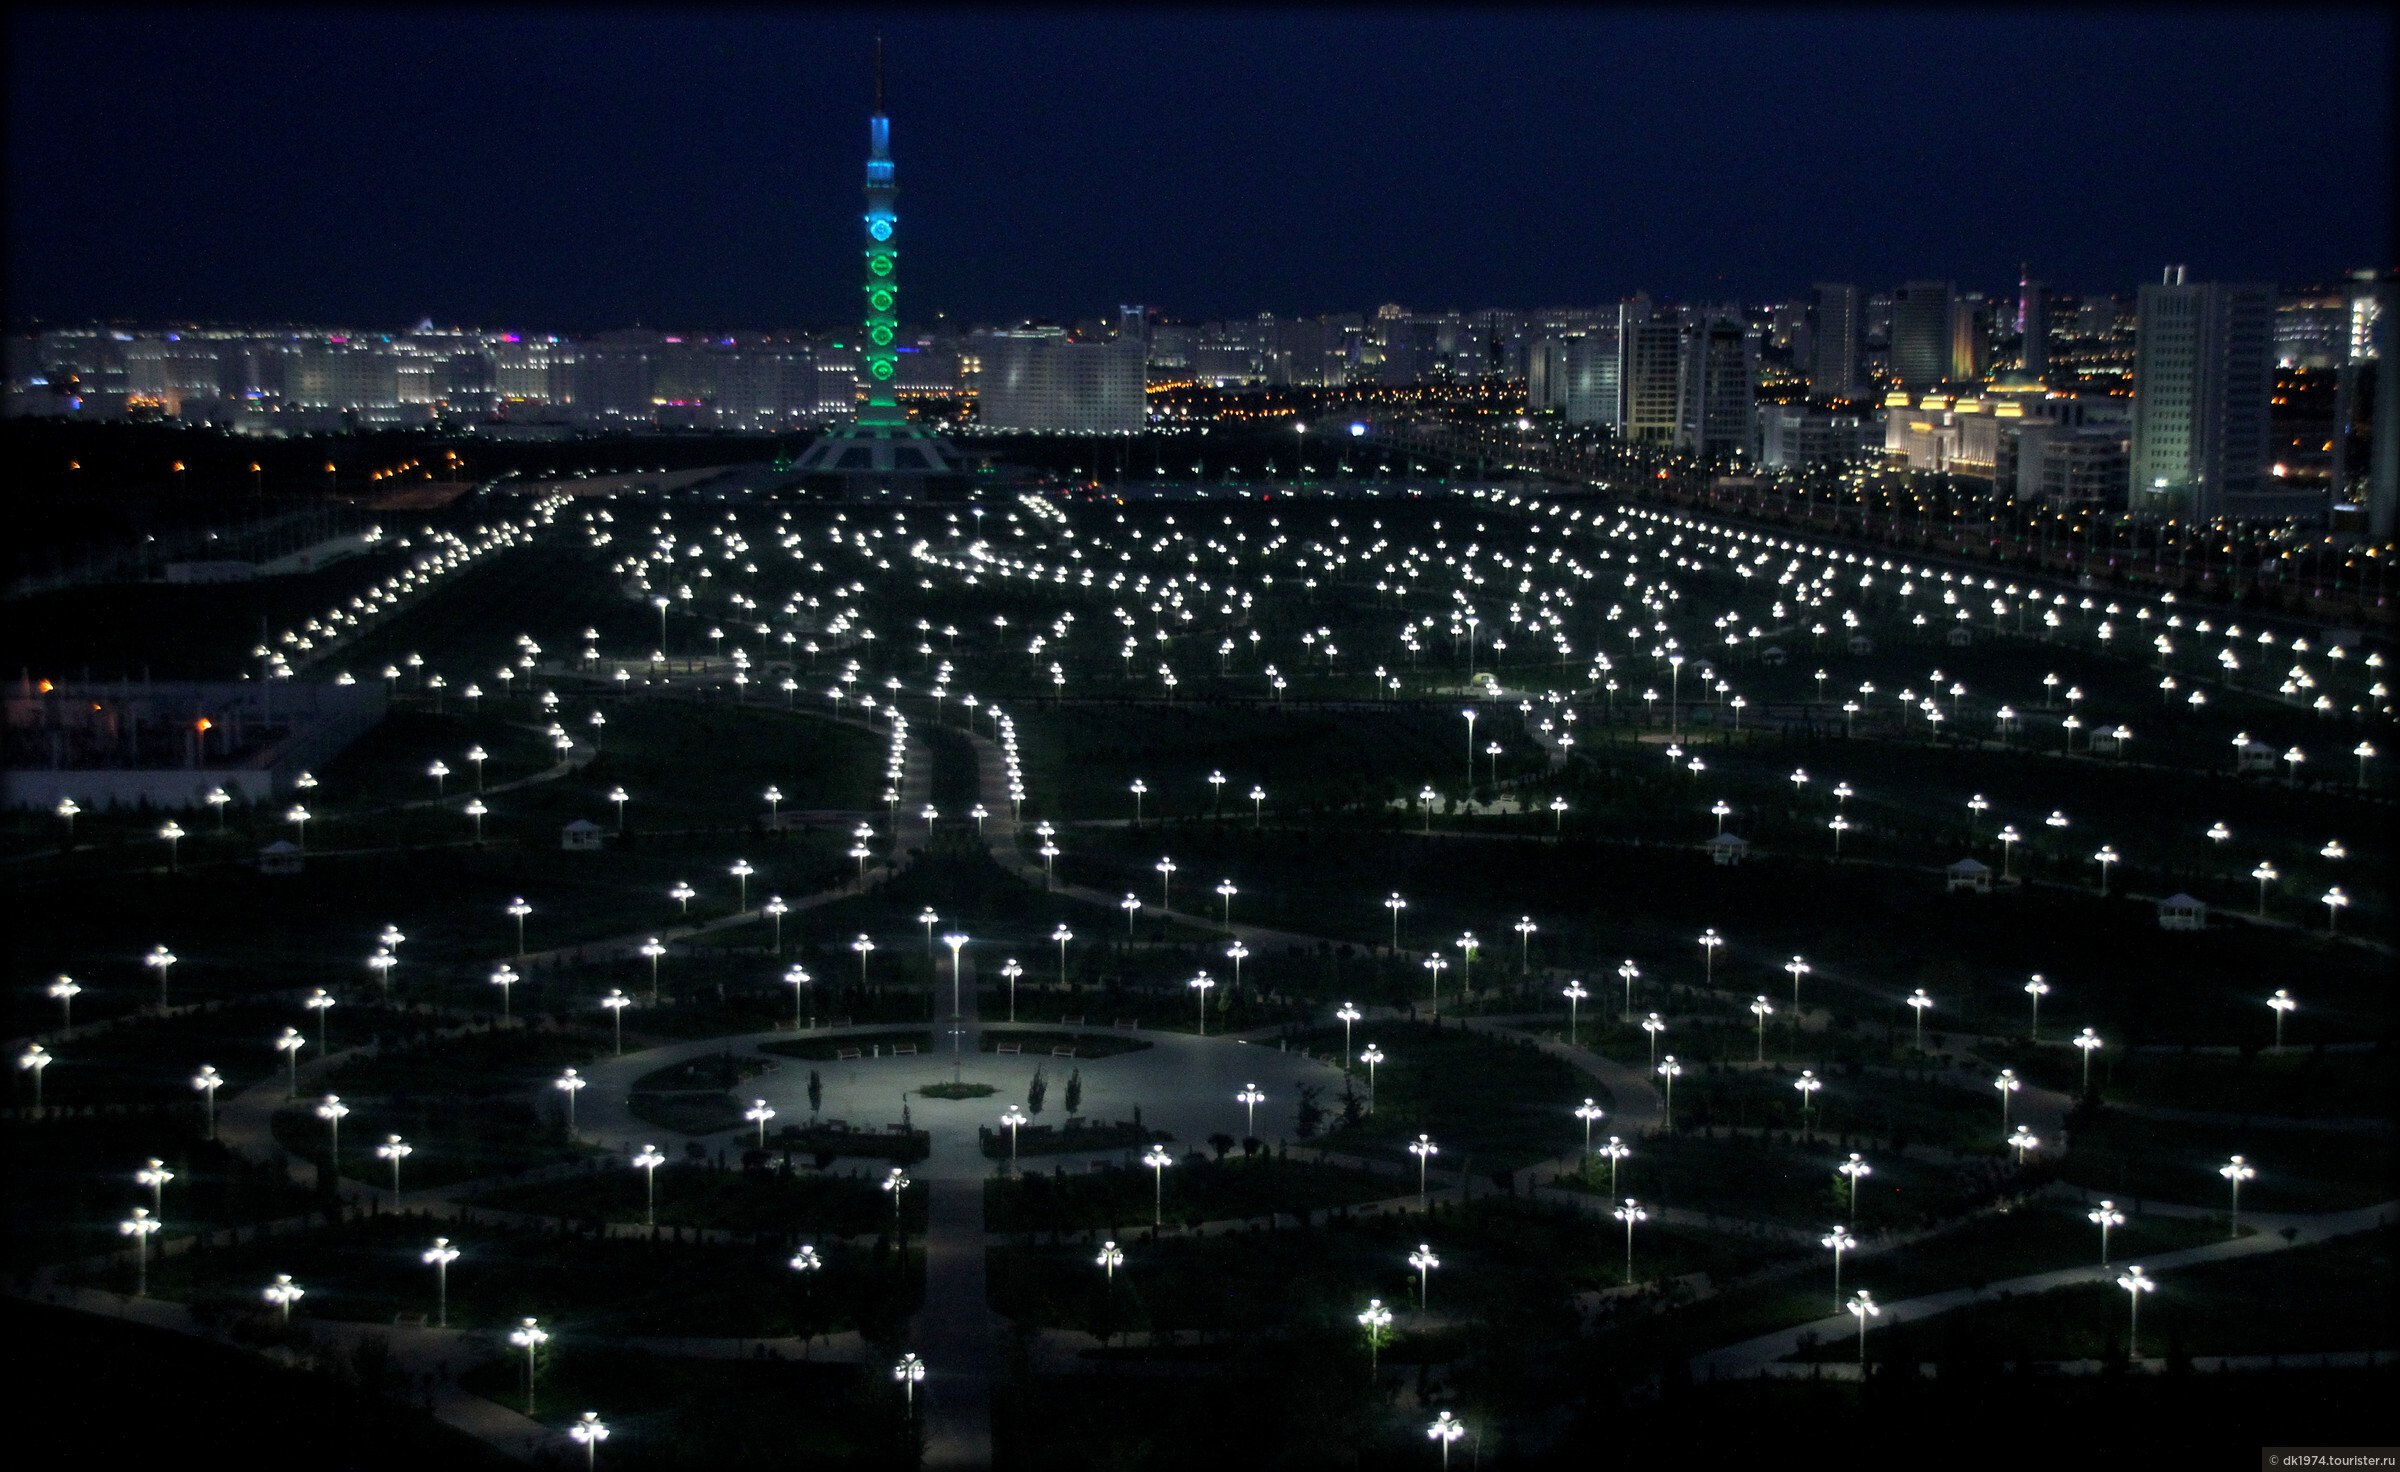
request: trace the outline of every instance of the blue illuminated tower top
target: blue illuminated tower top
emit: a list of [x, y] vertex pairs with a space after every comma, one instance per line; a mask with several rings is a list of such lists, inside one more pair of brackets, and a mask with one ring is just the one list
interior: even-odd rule
[[877, 37], [875, 55], [875, 101], [870, 123], [870, 152], [866, 167], [866, 197], [863, 295], [865, 310], [862, 360], [866, 377], [867, 399], [857, 419], [864, 424], [898, 424], [907, 419], [896, 398], [897, 346], [897, 265], [894, 165], [890, 155], [890, 121], [884, 110], [882, 38]]

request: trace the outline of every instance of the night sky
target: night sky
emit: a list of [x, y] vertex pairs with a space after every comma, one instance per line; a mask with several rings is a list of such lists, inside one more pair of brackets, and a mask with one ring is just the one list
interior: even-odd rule
[[298, 319], [364, 325], [816, 327], [853, 316], [872, 33], [887, 32], [907, 317], [1073, 319], [1139, 300], [1178, 316], [1599, 303], [1640, 288], [1671, 297], [1768, 299], [1828, 278], [1879, 287], [1922, 275], [2005, 289], [2022, 258], [2063, 290], [2127, 290], [2173, 260], [2203, 277], [2309, 283], [2391, 257], [2390, 25], [2377, 11], [1812, 10], [1197, 11], [605, 12], [13, 11], [8, 24], [8, 296], [11, 318]]

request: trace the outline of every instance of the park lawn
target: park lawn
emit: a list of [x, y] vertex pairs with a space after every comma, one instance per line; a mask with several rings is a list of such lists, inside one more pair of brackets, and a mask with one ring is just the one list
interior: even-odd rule
[[[1900, 1000], [1921, 985], [1937, 1000], [1926, 1042], [1939, 1052], [1947, 1028], [2008, 1035], [2025, 1027], [2024, 976], [2040, 970], [2056, 989], [2042, 1015], [2053, 1038], [2090, 1023], [2116, 1044], [2189, 1041], [2221, 1044], [2266, 1033], [2259, 978], [2307, 968], [2320, 1007], [2370, 1022], [2391, 1016], [2389, 993], [2374, 955], [2306, 933], [2223, 926], [2198, 935], [2162, 934], [2149, 904], [2036, 886], [1992, 896], [1945, 896], [1939, 875], [1759, 854], [1740, 866], [1718, 867], [1695, 847], [1392, 834], [1370, 845], [1332, 826], [1254, 834], [1243, 827], [1185, 824], [1166, 834], [1087, 829], [1060, 862], [1062, 875], [1081, 883], [1154, 897], [1162, 852], [1205, 894], [1204, 876], [1230, 875], [1241, 887], [1240, 918], [1360, 945], [1390, 944], [1389, 894], [1403, 895], [1402, 946], [1446, 946], [1464, 929], [1482, 937], [1481, 986], [1511, 978], [1508, 925], [1528, 914], [1542, 927], [1531, 944], [1537, 962], [1580, 969], [1599, 997], [1615, 1000], [1605, 978], [1627, 957], [1642, 967], [1636, 1009], [1658, 1008], [1657, 987], [1691, 987], [1705, 972], [1695, 936], [1719, 927], [1729, 943], [1714, 963], [1715, 982], [1745, 1001], [1750, 992], [1789, 996], [1783, 962], [1801, 952], [1815, 968], [1805, 1000], [1904, 1037], [1911, 1021]], [[1453, 955], [1444, 990], [1454, 995], [1460, 972]], [[1409, 998], [1429, 996], [1422, 970]]]
[[[2144, 1356], [2293, 1354], [2389, 1348], [2389, 1309], [2394, 1289], [2394, 1228], [2385, 1227], [2328, 1242], [2228, 1261], [2153, 1272], [2157, 1290], [2143, 1295], [2139, 1346]], [[1907, 1353], [1939, 1358], [1936, 1346], [1972, 1344], [1979, 1358], [2002, 1360], [2106, 1359], [2123, 1355], [2128, 1321], [2127, 1293], [2103, 1281], [2038, 1294], [1986, 1301], [1939, 1316], [1906, 1335]], [[1869, 1356], [1881, 1359], [1903, 1350], [1885, 1332], [1870, 1332]], [[1823, 1345], [1804, 1358], [1851, 1358], [1855, 1340]]]
[[[1091, 1242], [999, 1248], [991, 1252], [992, 1298], [997, 1311], [1017, 1320], [1090, 1331], [1170, 1330], [1246, 1340], [1305, 1321], [1310, 1303], [1360, 1306], [1377, 1296], [1397, 1312], [1416, 1307], [1419, 1277], [1407, 1260], [1413, 1250], [1430, 1243], [1440, 1261], [1429, 1279], [1430, 1304], [1438, 1314], [1507, 1321], [1528, 1307], [1549, 1306], [1554, 1336], [1571, 1337], [1575, 1320], [1567, 1310], [1572, 1294], [1618, 1287], [1625, 1280], [1623, 1229], [1607, 1218], [1488, 1195], [1462, 1207], [1445, 1201], [1432, 1211], [1339, 1216], [1319, 1227], [1250, 1230], [1199, 1237], [1137, 1235], [1123, 1242], [1126, 1258], [1112, 1285], [1094, 1266]], [[1634, 1276], [1645, 1283], [1695, 1273], [1729, 1277], [1784, 1253], [1772, 1247], [1689, 1229], [1644, 1227], [1634, 1242]], [[1399, 1329], [1411, 1328], [1411, 1315], [1401, 1311]]]
[[[611, 1432], [603, 1453], [614, 1467], [662, 1472], [762, 1472], [799, 1465], [855, 1467], [871, 1472], [898, 1472], [919, 1465], [899, 1393], [880, 1357], [866, 1366], [769, 1361], [692, 1360], [627, 1349], [559, 1344], [541, 1380], [538, 1401], [546, 1420], [572, 1421], [571, 1408], [600, 1406]], [[522, 1409], [522, 1360], [501, 1356], [471, 1372], [463, 1383], [503, 1405]]]
[[[1406, 704], [1333, 710], [1278, 704], [1235, 706], [1179, 701], [1161, 704], [1028, 706], [1014, 713], [1030, 794], [1027, 818], [1130, 820], [1133, 816], [1132, 781], [1145, 780], [1144, 820], [1211, 819], [1221, 810], [1223, 825], [1248, 827], [1255, 815], [1247, 794], [1255, 784], [1266, 790], [1262, 814], [1287, 821], [1296, 814], [1368, 806], [1457, 774], [1464, 760], [1464, 726], [1449, 708]], [[1215, 771], [1227, 776], [1221, 791], [1206, 780]]]
[[[2006, 1162], [1949, 1167], [1862, 1150], [1874, 1173], [1859, 1180], [1854, 1213], [1848, 1179], [1834, 1172], [1847, 1154], [1836, 1139], [1819, 1136], [1813, 1141], [1748, 1134], [1714, 1136], [1687, 1131], [1672, 1135], [1654, 1134], [1632, 1143], [1633, 1154], [1617, 1167], [1618, 1194], [1638, 1197], [1643, 1203], [1804, 1228], [1844, 1219], [1870, 1229], [1913, 1229], [1950, 1217], [1996, 1195], [2007, 1177]], [[1567, 1189], [1608, 1193], [1609, 1174], [1602, 1160], [1582, 1176], [1567, 1174], [1555, 1183]]]
[[[1585, 1098], [1605, 1094], [1604, 1088], [1568, 1063], [1526, 1043], [1469, 1032], [1460, 1027], [1379, 1019], [1356, 1030], [1357, 1046], [1380, 1045], [1386, 1060], [1375, 1069], [1372, 1113], [1327, 1135], [1322, 1144], [1330, 1150], [1416, 1165], [1403, 1147], [1420, 1133], [1430, 1133], [1442, 1153], [1433, 1162], [1435, 1170], [1499, 1171], [1524, 1166], [1578, 1147], [1582, 1128], [1570, 1111]], [[1309, 1030], [1294, 1040], [1297, 1045], [1330, 1052], [1341, 1048], [1341, 1028]], [[1327, 1094], [1328, 1129], [1342, 1118], [1343, 1097]], [[1352, 1085], [1363, 1105], [1368, 1091], [1363, 1068]]]
[[2217, 1172], [2237, 1152], [2258, 1171], [2242, 1188], [2242, 1208], [2264, 1212], [2316, 1212], [2360, 1206], [2400, 1198], [2400, 1156], [2389, 1128], [2365, 1131], [2290, 1129], [2232, 1123], [2189, 1123], [2148, 1118], [2104, 1109], [2094, 1117], [2076, 1120], [2061, 1173], [2069, 1182], [2123, 1198], [2156, 1199], [2212, 1207], [2230, 1203], [2230, 1189]]
[[[1846, 1134], [1934, 1146], [1966, 1154], [2001, 1155], [2004, 1137], [1996, 1093], [1989, 1091], [1990, 1070], [1939, 1068], [1908, 1071], [1827, 1067], [1816, 1070], [1824, 1086], [1807, 1112], [1810, 1133], [1830, 1139]], [[1685, 1058], [1686, 1072], [1675, 1080], [1675, 1123], [1684, 1130], [1723, 1126], [1801, 1130], [1801, 1095], [1793, 1088], [1799, 1070], [1778, 1065], [1767, 1071], [1696, 1066]], [[1684, 1029], [1669, 1035], [1683, 1042]]]
[[[284, 1071], [273, 1045], [285, 1025], [304, 1027], [314, 1050], [313, 1019], [295, 1003], [260, 1000], [215, 1002], [167, 1017], [127, 1015], [110, 1027], [49, 1047], [55, 1061], [43, 1070], [43, 1103], [54, 1108], [90, 1106], [198, 1106], [202, 1101], [189, 1082], [203, 1062], [215, 1066], [226, 1082], [217, 1093], [221, 1104], [245, 1087]], [[14, 1083], [16, 1100], [30, 1106], [32, 1093], [20, 1071]], [[154, 1005], [158, 988], [151, 979], [147, 999]], [[79, 1021], [88, 997], [77, 997]]]
[[371, 1053], [359, 1049], [315, 1080], [321, 1091], [364, 1096], [404, 1094], [429, 1098], [472, 1098], [522, 1093], [557, 1077], [566, 1066], [583, 1067], [611, 1046], [606, 1029], [537, 1027], [488, 1028], [440, 1037], [429, 1028], [406, 1031], [383, 1020], [393, 1015], [377, 1013], [378, 1047]]
[[1152, 1214], [1154, 1193], [1161, 1199], [1167, 1220], [1186, 1224], [1240, 1218], [1265, 1218], [1382, 1200], [1410, 1193], [1410, 1183], [1395, 1177], [1324, 1162], [1289, 1160], [1265, 1154], [1214, 1159], [1196, 1145], [1168, 1150], [1175, 1162], [1155, 1184], [1148, 1167], [1119, 1165], [1071, 1173], [1060, 1165], [1047, 1173], [1032, 1165], [1016, 1176], [986, 1181], [986, 1225], [989, 1232], [1067, 1232], [1131, 1230]]
[[[2230, 1054], [2163, 1050], [2104, 1050], [2092, 1073], [2108, 1102], [2260, 1118], [2271, 1125], [2274, 1118], [2372, 1117], [2387, 1114], [2390, 1099], [2400, 1090], [2400, 1073], [2389, 1048], [2334, 1051], [2298, 1044], [2278, 1053], [2261, 1046]], [[2068, 1048], [2015, 1045], [1993, 1054], [2032, 1080], [2074, 1093], [2080, 1088], [2080, 1062]], [[2264, 1043], [2269, 1026], [2263, 1005], [2258, 1021]], [[2295, 1036], [2301, 1031], [2296, 1015], [2288, 1033]]]
[[[383, 1097], [345, 1097], [352, 1112], [341, 1120], [341, 1174], [352, 1180], [388, 1191], [391, 1166], [373, 1152], [393, 1132], [413, 1148], [401, 1168], [403, 1190], [514, 1175], [539, 1166], [580, 1158], [586, 1150], [565, 1142], [558, 1127], [524, 1098], [494, 1098], [471, 1101], [397, 1094]], [[332, 1137], [327, 1122], [314, 1115], [319, 1101], [311, 1098], [279, 1108], [272, 1121], [274, 1138], [286, 1151], [322, 1166]]]
[[[250, 1163], [200, 1134], [198, 1116], [122, 1116], [11, 1122], [0, 1130], [10, 1173], [10, 1189], [0, 1197], [0, 1224], [5, 1224], [4, 1262], [15, 1272], [123, 1249], [130, 1243], [116, 1228], [134, 1205], [150, 1205], [151, 1191], [132, 1180], [134, 1172], [156, 1157], [175, 1175], [162, 1194], [162, 1238], [300, 1215], [318, 1203], [275, 1166]], [[129, 1259], [124, 1272], [129, 1286], [133, 1270]]]
[[[660, 1226], [823, 1236], [858, 1236], [888, 1230], [893, 1218], [890, 1194], [857, 1170], [840, 1175], [802, 1170], [719, 1170], [686, 1160], [658, 1168], [656, 1218]], [[486, 1190], [472, 1198], [475, 1206], [561, 1218], [580, 1223], [645, 1221], [645, 1193], [641, 1173], [617, 1161], [596, 1164], [588, 1175]], [[902, 1193], [901, 1216], [910, 1232], [921, 1234], [925, 1223], [923, 1193]]]
[[498, 1329], [535, 1316], [564, 1344], [616, 1335], [777, 1336], [860, 1326], [893, 1327], [912, 1310], [921, 1291], [915, 1253], [906, 1280], [895, 1272], [888, 1245], [858, 1249], [836, 1241], [819, 1244], [824, 1269], [802, 1276], [786, 1266], [792, 1249], [781, 1233], [738, 1245], [681, 1241], [672, 1236], [611, 1238], [482, 1220], [468, 1224], [387, 1213], [354, 1217], [337, 1226], [294, 1229], [151, 1262], [152, 1296], [188, 1301], [201, 1311], [259, 1313], [259, 1287], [286, 1272], [308, 1293], [293, 1317], [390, 1323], [397, 1314], [436, 1315], [436, 1276], [420, 1254], [436, 1234], [451, 1236], [462, 1255], [447, 1270], [450, 1323], [455, 1327]]
[[[1865, 1258], [1847, 1257], [1843, 1268], [1846, 1290], [1866, 1286], [1879, 1298], [1890, 1301], [1966, 1287], [1980, 1287], [2018, 1277], [2062, 1269], [2098, 1266], [2099, 1233], [2079, 1204], [2038, 1197], [2012, 1209], [1983, 1214], [1951, 1231]], [[2224, 1240], [2222, 1224], [2204, 1219], [2154, 1214], [2130, 1216], [2109, 1234], [2110, 1263], [2119, 1265]], [[1836, 1312], [1828, 1285], [1820, 1316]]]

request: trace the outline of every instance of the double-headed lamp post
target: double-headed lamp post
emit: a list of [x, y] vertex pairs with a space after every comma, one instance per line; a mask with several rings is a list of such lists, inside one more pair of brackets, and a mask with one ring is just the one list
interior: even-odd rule
[[339, 1149], [339, 1122], [352, 1110], [336, 1094], [328, 1093], [314, 1109], [316, 1115], [327, 1122], [329, 1127], [329, 1162], [328, 1175], [330, 1183], [338, 1186], [340, 1172]]
[[763, 1151], [765, 1144], [765, 1131], [767, 1122], [778, 1113], [763, 1098], [754, 1100], [753, 1105], [744, 1111], [743, 1118], [756, 1126], [757, 1148]]
[[1439, 1148], [1428, 1134], [1420, 1133], [1415, 1141], [1408, 1145], [1407, 1150], [1418, 1159], [1420, 1171], [1420, 1209], [1424, 1211], [1427, 1201], [1428, 1166], [1430, 1159], [1439, 1153]]
[[[1673, 1083], [1683, 1070], [1675, 1055], [1669, 1054], [1655, 1066], [1654, 1072], [1664, 1080], [1664, 1119], [1670, 1129], [1672, 1128], [1672, 1093]], [[1652, 1014], [1652, 1020], [1656, 1020], [1656, 1014]]]
[[1205, 1036], [1206, 1024], [1207, 992], [1218, 984], [1204, 969], [1186, 982], [1186, 986], [1195, 992], [1198, 1008], [1198, 1029], [1200, 1035]]
[[1802, 956], [1795, 954], [1781, 967], [1792, 977], [1793, 989], [1793, 1005], [1796, 1011], [1800, 1004], [1800, 991], [1802, 978], [1814, 969]]
[[136, 1183], [149, 1188], [153, 1197], [152, 1214], [163, 1214], [163, 1187], [176, 1178], [176, 1172], [166, 1166], [163, 1160], [154, 1157], [148, 1159], [145, 1165], [133, 1173]]
[[2278, 988], [2266, 1002], [2274, 1014], [2274, 1049], [2280, 1053], [2283, 1046], [2284, 1021], [2286, 1014], [2295, 1009], [2298, 1005], [2287, 989]]
[[1992, 1083], [2000, 1097], [2003, 1128], [2008, 1126], [2012, 1094], [2022, 1090], [2022, 1082], [2011, 1068], [2003, 1068]]
[[1100, 1250], [1095, 1259], [1095, 1265], [1103, 1267], [1107, 1282], [1113, 1286], [1113, 1274], [1116, 1268], [1122, 1265], [1124, 1260], [1124, 1253], [1115, 1241], [1111, 1239], [1103, 1242]]
[[2146, 1275], [2141, 1265], [2129, 1265], [2125, 1273], [2115, 1280], [2118, 1287], [2129, 1293], [2129, 1323], [2128, 1356], [2129, 1363], [2139, 1361], [2138, 1334], [2138, 1307], [2142, 1295], [2156, 1290], [2156, 1283]]
[[437, 1327], [446, 1328], [446, 1280], [447, 1266], [461, 1255], [460, 1250], [453, 1246], [447, 1237], [437, 1236], [430, 1247], [420, 1254], [423, 1263], [436, 1267], [437, 1276]]
[[1757, 1020], [1755, 1061], [1763, 1064], [1764, 1031], [1767, 1019], [1775, 1010], [1765, 994], [1757, 994], [1749, 1009]]
[[1648, 1219], [1649, 1213], [1633, 1198], [1624, 1198], [1621, 1204], [1610, 1213], [1618, 1221], [1624, 1224], [1626, 1232], [1626, 1253], [1624, 1281], [1629, 1284], [1633, 1283], [1633, 1237], [1636, 1224]]
[[1000, 1123], [1009, 1130], [1010, 1144], [1010, 1167], [1012, 1174], [1016, 1172], [1018, 1159], [1018, 1137], [1020, 1129], [1029, 1121], [1029, 1117], [1020, 1106], [1013, 1103], [1001, 1114]]
[[1427, 1243], [1420, 1243], [1418, 1248], [1408, 1256], [1407, 1261], [1410, 1267], [1416, 1271], [1420, 1278], [1420, 1312], [1426, 1311], [1429, 1304], [1429, 1273], [1440, 1265], [1439, 1259]]
[[896, 1363], [892, 1372], [894, 1380], [903, 1385], [908, 1414], [913, 1417], [913, 1397], [915, 1387], [926, 1378], [926, 1365], [914, 1352], [905, 1352]]
[[1914, 1016], [1914, 1047], [1920, 1054], [1924, 1052], [1922, 1026], [1924, 1012], [1934, 1006], [1933, 1001], [1923, 988], [1917, 988], [1904, 1002], [1911, 1009]]
[[134, 1238], [137, 1249], [137, 1297], [147, 1297], [146, 1279], [147, 1245], [149, 1237], [159, 1231], [163, 1225], [150, 1209], [137, 1206], [131, 1209], [130, 1216], [117, 1224], [120, 1233]]
[[2089, 1073], [2092, 1054], [2104, 1047], [2104, 1042], [2092, 1027], [2085, 1027], [2071, 1043], [2082, 1052], [2081, 1085], [2083, 1092], [2089, 1094], [2091, 1085]]
[[569, 1437], [583, 1446], [587, 1455], [587, 1472], [591, 1472], [595, 1462], [597, 1445], [610, 1435], [610, 1428], [600, 1420], [597, 1411], [587, 1410], [568, 1430]]
[[563, 1094], [565, 1102], [565, 1120], [568, 1136], [572, 1140], [575, 1130], [574, 1118], [576, 1095], [589, 1084], [574, 1066], [566, 1066], [559, 1077], [552, 1081], [552, 1086]]
[[1163, 1224], [1163, 1170], [1174, 1164], [1173, 1158], [1161, 1143], [1153, 1143], [1141, 1162], [1154, 1171], [1154, 1229]]
[[1845, 1161], [1836, 1167], [1837, 1172], [1848, 1179], [1849, 1208], [1850, 1217], [1854, 1222], [1857, 1212], [1857, 1188], [1860, 1179], [1873, 1173], [1871, 1165], [1857, 1152], [1851, 1152]]
[[2244, 1156], [2236, 1154], [2230, 1157], [2228, 1163], [2218, 1168], [2219, 1175], [2228, 1181], [2231, 1195], [2229, 1227], [2229, 1236], [2239, 1236], [2239, 1193], [2242, 1182], [2256, 1178], [2256, 1169], [2246, 1162]]
[[1366, 1331], [1370, 1346], [1371, 1378], [1379, 1371], [1379, 1348], [1383, 1336], [1395, 1317], [1379, 1298], [1371, 1298], [1368, 1308], [1355, 1316]]
[[2019, 1123], [2003, 1142], [2013, 1151], [2015, 1165], [2021, 1168], [2024, 1164], [2026, 1155], [2039, 1147], [2040, 1141], [2024, 1124]]
[[600, 1000], [600, 1005], [611, 1013], [615, 1054], [621, 1056], [623, 1052], [622, 1039], [622, 1011], [632, 1005], [632, 1000], [621, 989], [612, 987], [607, 995]]
[[1859, 1362], [1863, 1368], [1866, 1361], [1866, 1336], [1869, 1320], [1880, 1315], [1883, 1309], [1875, 1302], [1867, 1289], [1861, 1289], [1856, 1291], [1845, 1307], [1858, 1321], [1859, 1331]]
[[1815, 1076], [1812, 1070], [1803, 1069], [1793, 1086], [1800, 1095], [1804, 1133], [1808, 1130], [1810, 1113], [1814, 1095], [1824, 1089], [1823, 1081]]
[[529, 1416], [535, 1412], [535, 1385], [537, 1352], [550, 1338], [549, 1333], [540, 1327], [536, 1318], [524, 1317], [519, 1328], [510, 1331], [509, 1340], [512, 1345], [522, 1348], [525, 1352], [526, 1382], [526, 1411]]
[[631, 1164], [645, 1173], [645, 1221], [648, 1228], [655, 1230], [655, 1172], [657, 1167], [665, 1163], [667, 1158], [654, 1144], [645, 1143], [631, 1159]]
[[1575, 1046], [1577, 1042], [1579, 1003], [1591, 995], [1579, 980], [1573, 980], [1560, 993], [1570, 1002], [1570, 1046]]
[[1234, 1096], [1236, 1101], [1244, 1104], [1246, 1108], [1246, 1136], [1256, 1137], [1255, 1118], [1255, 1111], [1258, 1104], [1266, 1101], [1267, 1097], [1255, 1083], [1247, 1083], [1244, 1088]]
[[1597, 1105], [1595, 1098], [1587, 1097], [1572, 1113], [1582, 1122], [1584, 1133], [1584, 1151], [1588, 1156], [1592, 1150], [1592, 1132], [1594, 1124], [1605, 1116], [1606, 1111]]
[[375, 1156], [389, 1162], [391, 1173], [393, 1204], [397, 1207], [401, 1193], [401, 1163], [415, 1149], [396, 1133], [388, 1133], [385, 1142], [375, 1147]]
[[207, 1138], [215, 1139], [214, 1100], [217, 1091], [225, 1081], [213, 1065], [203, 1064], [190, 1081], [193, 1089], [202, 1093], [204, 1102], [204, 1119]]
[[277, 1306], [281, 1323], [289, 1325], [292, 1306], [305, 1295], [306, 1290], [292, 1281], [290, 1274], [277, 1274], [274, 1281], [261, 1292], [264, 1300]]
[[2099, 1228], [2101, 1237], [2100, 1267], [2105, 1268], [2108, 1264], [2109, 1238], [2112, 1228], [2125, 1224], [2127, 1217], [2112, 1201], [2104, 1199], [2092, 1210], [2086, 1213], [2087, 1219]]
[[1368, 1112], [1373, 1113], [1375, 1104], [1376, 1082], [1375, 1069], [1387, 1057], [1374, 1042], [1370, 1042], [1359, 1056], [1359, 1061], [1367, 1067], [1369, 1074], [1369, 1095], [1367, 1103]]
[[2022, 988], [2031, 1000], [2031, 1012], [2029, 1038], [2038, 1042], [2039, 1030], [2039, 1007], [2041, 998], [2050, 992], [2051, 988], [2042, 975], [2036, 972]]
[[1437, 1418], [1427, 1427], [1427, 1437], [1438, 1444], [1441, 1450], [1442, 1468], [1447, 1469], [1450, 1445], [1466, 1433], [1465, 1425], [1456, 1419], [1451, 1412], [1445, 1410], [1438, 1413]]

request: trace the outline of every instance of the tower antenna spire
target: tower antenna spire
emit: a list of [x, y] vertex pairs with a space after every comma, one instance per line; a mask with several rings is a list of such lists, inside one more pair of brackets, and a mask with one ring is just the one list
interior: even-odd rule
[[875, 37], [874, 66], [874, 111], [878, 114], [884, 113], [884, 58], [883, 37], [879, 34]]

